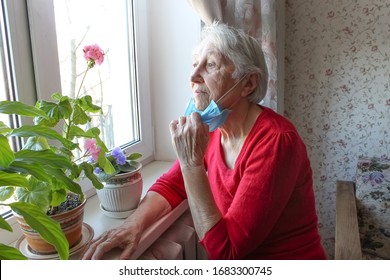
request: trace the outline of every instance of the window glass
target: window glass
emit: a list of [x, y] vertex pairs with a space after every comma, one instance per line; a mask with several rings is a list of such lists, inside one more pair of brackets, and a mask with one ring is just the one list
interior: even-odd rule
[[[7, 77], [5, 65], [5, 57], [3, 41], [3, 36], [4, 32], [3, 27], [3, 22], [0, 22], [1, 39], [0, 42], [0, 101], [7, 100], [8, 100], [7, 95]], [[0, 122], [3, 122], [5, 125], [10, 126], [9, 116], [5, 114], [0, 114]], [[1, 205], [0, 206], [0, 215], [5, 213], [9, 209]]]
[[138, 103], [136, 87], [132, 8], [131, 1], [122, 0], [118, 1], [96, 0], [69, 0], [65, 1], [53, 1], [54, 6], [58, 53], [60, 69], [62, 94], [73, 97], [77, 94], [86, 69], [86, 62], [83, 56], [83, 49], [85, 45], [98, 44], [105, 53], [105, 61], [100, 65], [95, 65], [88, 73], [80, 93], [91, 95], [95, 103], [103, 108], [103, 115], [99, 114], [93, 117], [93, 126], [99, 127], [101, 131], [101, 137], [109, 149], [120, 146], [140, 140], [138, 125]]
[[[8, 65], [9, 57], [9, 53], [7, 41], [6, 30], [5, 26], [4, 13], [1, 6], [0, 11], [1, 16], [0, 23], [0, 101], [10, 100], [14, 100], [14, 95], [12, 91], [11, 93], [10, 86], [10, 73]], [[0, 121], [4, 124], [9, 127], [13, 127], [15, 119], [11, 116], [7, 114], [0, 114]], [[10, 212], [10, 208], [0, 205], [0, 216]], [[15, 150], [14, 144], [11, 140], [10, 144]], [[5, 202], [11, 202], [15, 199], [11, 198]]]
[[[37, 99], [48, 99], [53, 92], [59, 91], [63, 94], [72, 95], [79, 87], [82, 73], [86, 70], [86, 62], [83, 57], [83, 46], [97, 43], [106, 53], [105, 60], [102, 65], [96, 66], [89, 71], [82, 91], [92, 95], [95, 102], [103, 107], [104, 119], [97, 118], [94, 126], [98, 125], [102, 132], [102, 137], [109, 148], [120, 146], [124, 147], [127, 154], [139, 151], [143, 156], [141, 162], [145, 164], [153, 160], [153, 139], [150, 103], [148, 59], [147, 21], [145, 17], [146, 1], [118, 0], [68, 0], [64, 1], [44, 0], [1, 0], [5, 11], [1, 11], [0, 74], [0, 99], [20, 100], [33, 105]], [[1, 121], [10, 126], [18, 126], [16, 120], [9, 119], [7, 115], [0, 114]], [[94, 194], [92, 184], [81, 182], [83, 189], [86, 193], [87, 197]], [[0, 215], [4, 212], [0, 207]]]

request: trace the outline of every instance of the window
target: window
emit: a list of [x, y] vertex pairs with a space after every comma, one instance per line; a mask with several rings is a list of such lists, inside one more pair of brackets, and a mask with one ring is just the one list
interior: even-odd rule
[[[85, 45], [97, 43], [106, 53], [105, 61], [102, 65], [94, 67], [88, 74], [87, 80], [91, 84], [84, 84], [88, 94], [94, 95], [94, 101], [101, 101], [106, 116], [96, 121], [102, 124], [103, 137], [110, 148], [121, 146], [129, 153], [136, 151], [143, 154], [143, 164], [152, 160], [153, 148], [149, 86], [147, 26], [144, 15], [146, 7], [145, 1], [122, 0], [115, 1], [105, 0], [68, 0], [64, 1], [44, 0], [2, 0], [4, 11], [1, 16], [4, 23], [4, 36], [1, 41], [9, 46], [10, 76], [2, 74], [2, 87], [10, 84], [14, 87], [16, 99], [34, 104], [37, 99], [49, 99], [52, 93], [72, 94], [80, 81], [78, 74], [84, 71], [85, 63], [82, 50]], [[83, 186], [87, 193], [93, 186]], [[7, 96], [0, 95], [2, 100]]]
[[[32, 66], [31, 49], [28, 33], [27, 10], [24, 1], [17, 0], [11, 1], [1, 0], [0, 11], [0, 75], [0, 100], [18, 100], [33, 104], [36, 99], [33, 68]], [[10, 127], [16, 127], [21, 120], [12, 116], [0, 114], [0, 121]], [[12, 148], [17, 149], [21, 144], [20, 139], [12, 139], [14, 140], [10, 143]], [[0, 206], [0, 216], [9, 210]]]
[[[84, 83], [82, 91], [86, 92], [92, 96], [94, 101], [103, 108], [104, 115], [100, 115], [92, 119], [95, 127], [100, 127], [103, 139], [109, 149], [125, 144], [138, 142], [140, 138], [140, 132], [138, 124], [137, 86], [135, 76], [135, 68], [136, 64], [134, 48], [133, 31], [133, 17], [131, 1], [81, 0], [69, 0], [67, 1], [53, 1], [54, 6], [55, 22], [61, 81], [62, 94], [74, 97], [77, 93], [86, 67], [86, 63], [82, 56], [84, 46], [97, 43], [105, 52], [105, 62], [100, 66], [95, 66], [93, 70], [89, 71], [88, 76]], [[114, 125], [123, 128], [114, 130]]]
[[146, 159], [152, 157], [152, 134], [149, 93], [147, 41], [147, 25], [142, 15], [146, 5], [145, 1], [122, 0], [118, 1], [100, 0], [69, 0], [65, 1], [43, 0], [27, 0], [29, 14], [33, 56], [36, 75], [37, 93], [40, 98], [49, 99], [51, 94], [60, 90], [64, 94], [74, 94], [74, 90], [81, 79], [77, 77], [79, 73], [84, 72], [85, 62], [82, 56], [82, 46], [97, 43], [107, 54], [102, 65], [94, 67], [88, 75], [89, 87], [84, 88], [89, 94], [94, 93], [94, 100], [101, 100], [106, 117], [98, 122], [107, 123], [102, 132], [106, 141], [111, 147], [120, 146], [142, 153]]

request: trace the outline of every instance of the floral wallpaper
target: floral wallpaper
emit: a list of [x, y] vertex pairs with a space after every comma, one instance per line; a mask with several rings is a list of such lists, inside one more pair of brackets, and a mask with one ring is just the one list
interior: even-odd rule
[[306, 143], [312, 164], [320, 229], [324, 245], [330, 258], [334, 258], [335, 214], [335, 188], [337, 179], [355, 180], [358, 158], [362, 156], [375, 156], [383, 158], [390, 158], [390, 6], [389, 0], [326, 0], [322, 1], [306, 0], [286, 0], [285, 37], [285, 115], [292, 120]]

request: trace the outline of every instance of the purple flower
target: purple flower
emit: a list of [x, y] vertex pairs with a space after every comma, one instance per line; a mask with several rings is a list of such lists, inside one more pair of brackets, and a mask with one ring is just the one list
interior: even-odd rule
[[382, 183], [384, 179], [384, 175], [382, 172], [376, 171], [372, 171], [374, 172], [367, 172], [362, 175], [363, 182], [366, 183], [370, 182], [372, 187], [373, 186]]
[[126, 162], [126, 158], [123, 154], [123, 156], [118, 156], [116, 159], [116, 163], [120, 165], [124, 165]]
[[116, 163], [120, 165], [124, 165], [126, 162], [126, 155], [125, 157], [124, 153], [120, 147], [117, 147], [113, 149], [111, 153], [114, 158], [116, 159]]
[[98, 174], [103, 170], [101, 168], [97, 167], [94, 169], [94, 173], [96, 174]]

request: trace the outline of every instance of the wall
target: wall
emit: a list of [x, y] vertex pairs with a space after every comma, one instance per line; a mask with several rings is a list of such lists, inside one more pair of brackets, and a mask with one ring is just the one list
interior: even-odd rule
[[149, 30], [150, 66], [151, 94], [153, 113], [155, 138], [155, 160], [175, 160], [175, 155], [172, 148], [169, 130], [169, 123], [173, 120], [184, 114], [186, 105], [192, 95], [189, 85], [189, 75], [192, 68], [192, 61], [191, 54], [193, 49], [198, 41], [200, 34], [200, 19], [187, 2], [182, 0], [149, 0], [148, 6]]
[[390, 73], [390, 46], [390, 4], [388, 0], [328, 0], [324, 1], [286, 0], [286, 8], [285, 113], [297, 127], [307, 145], [313, 169], [321, 233], [330, 258], [334, 253], [335, 199], [335, 180], [340, 179], [354, 180], [358, 156], [362, 155], [390, 157], [390, 91], [389, 87]]

